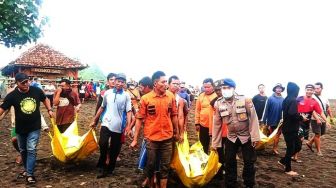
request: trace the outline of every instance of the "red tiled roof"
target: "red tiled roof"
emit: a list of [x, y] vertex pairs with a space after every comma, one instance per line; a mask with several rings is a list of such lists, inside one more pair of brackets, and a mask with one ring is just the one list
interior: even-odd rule
[[49, 46], [44, 44], [38, 44], [27, 51], [25, 52], [13, 62], [9, 63], [10, 66], [15, 66], [36, 67], [51, 67], [56, 68], [67, 69], [76, 68], [80, 70], [85, 68], [89, 65], [84, 65], [82, 64], [77, 60], [72, 59], [67, 57], [63, 54], [55, 50]]

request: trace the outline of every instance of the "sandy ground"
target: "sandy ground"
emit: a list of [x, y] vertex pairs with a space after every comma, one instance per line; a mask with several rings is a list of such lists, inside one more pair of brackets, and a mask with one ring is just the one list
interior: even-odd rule
[[[35, 174], [38, 181], [33, 187], [123, 187], [138, 187], [141, 181], [142, 173], [137, 170], [138, 151], [134, 151], [128, 148], [129, 141], [123, 145], [121, 155], [121, 161], [117, 162], [117, 167], [112, 176], [102, 179], [96, 179], [97, 171], [95, 166], [99, 156], [98, 150], [87, 159], [76, 164], [72, 163], [64, 164], [58, 161], [52, 155], [50, 143], [50, 138], [43, 132], [38, 147], [36, 171]], [[283, 137], [280, 144], [280, 156], [272, 156], [270, 147], [263, 151], [258, 151], [258, 159], [255, 165], [257, 169], [256, 177], [257, 187], [334, 187], [336, 182], [335, 178], [336, 170], [336, 129], [334, 126], [322, 139], [323, 144], [322, 149], [324, 156], [320, 157], [313, 153], [304, 145], [300, 156], [304, 163], [293, 163], [293, 168], [302, 176], [294, 178], [288, 176], [275, 164], [285, 153]], [[15, 164], [15, 158], [18, 153], [14, 149], [10, 141], [10, 130], [9, 115], [1, 121], [0, 134], [0, 187], [27, 187], [23, 179], [16, 179], [16, 174], [22, 170], [22, 166]], [[90, 128], [86, 127], [93, 117], [95, 104], [94, 100], [83, 104], [79, 117], [80, 132], [84, 133]], [[188, 134], [190, 142], [194, 143], [197, 139], [193, 125], [194, 116], [192, 111], [189, 118]], [[169, 187], [184, 187], [177, 178], [172, 177], [169, 181]], [[223, 181], [213, 180], [206, 187], [222, 187]], [[241, 186], [243, 185], [241, 176], [242, 170], [242, 160], [239, 160], [238, 166], [239, 168], [239, 175], [238, 180]], [[42, 113], [46, 114], [45, 108]]]

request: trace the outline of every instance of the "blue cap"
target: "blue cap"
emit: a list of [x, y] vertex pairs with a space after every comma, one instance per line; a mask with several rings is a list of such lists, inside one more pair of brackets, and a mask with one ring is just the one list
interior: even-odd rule
[[236, 88], [236, 84], [233, 80], [229, 78], [225, 78], [223, 81], [223, 86], [227, 86], [231, 87]]

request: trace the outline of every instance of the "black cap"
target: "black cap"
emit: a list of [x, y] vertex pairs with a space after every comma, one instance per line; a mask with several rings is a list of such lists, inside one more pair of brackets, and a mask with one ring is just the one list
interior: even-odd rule
[[314, 85], [312, 84], [307, 84], [305, 87], [305, 89], [311, 88], [309, 89], [315, 89]]
[[215, 90], [216, 88], [220, 89], [220, 88], [224, 83], [224, 79], [221, 79], [214, 82], [214, 84]]
[[20, 82], [20, 83], [26, 80], [29, 80], [29, 77], [24, 73], [20, 73], [22, 72], [18, 73], [15, 75], [15, 80], [16, 82]]

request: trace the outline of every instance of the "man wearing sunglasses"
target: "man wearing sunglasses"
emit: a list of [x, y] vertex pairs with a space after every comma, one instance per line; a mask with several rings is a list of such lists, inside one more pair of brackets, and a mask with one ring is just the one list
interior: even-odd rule
[[50, 116], [54, 116], [50, 105], [50, 101], [46, 97], [42, 90], [35, 87], [29, 86], [29, 79], [27, 75], [23, 73], [17, 73], [15, 77], [15, 81], [17, 85], [17, 88], [6, 96], [3, 103], [0, 107], [0, 116], [6, 110], [13, 106], [15, 111], [15, 126], [19, 147], [23, 162], [24, 168], [25, 170], [17, 176], [26, 178], [27, 183], [32, 184], [36, 182], [34, 175], [34, 171], [36, 159], [36, 147], [39, 140], [41, 128], [41, 121], [40, 102], [44, 102], [43, 103], [47, 109]]

